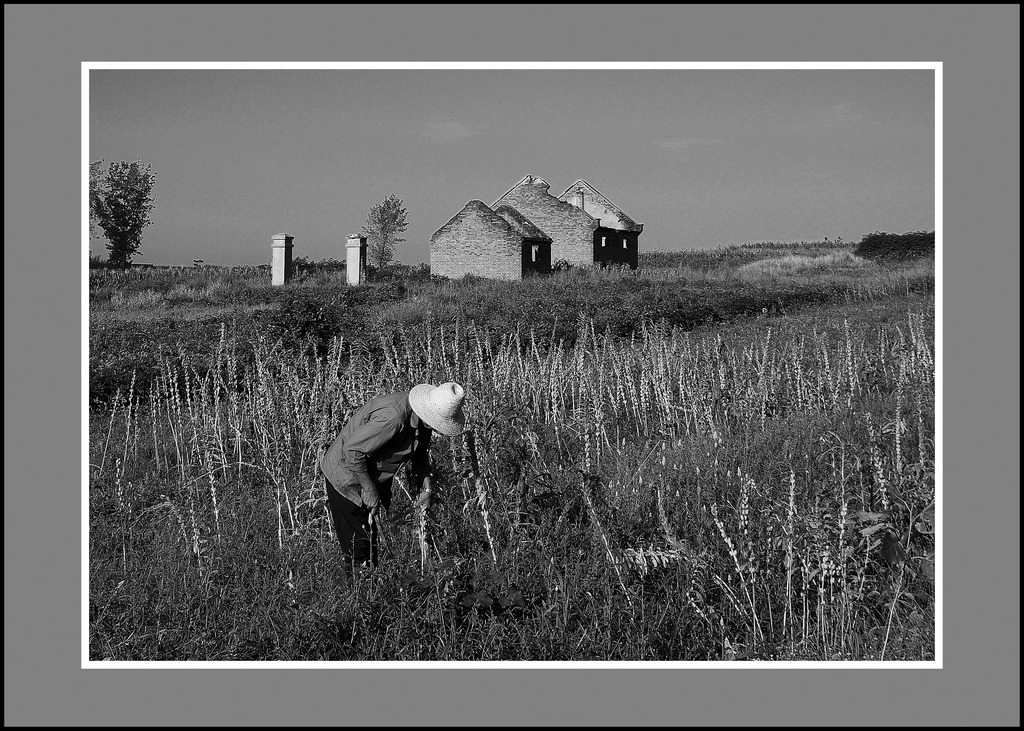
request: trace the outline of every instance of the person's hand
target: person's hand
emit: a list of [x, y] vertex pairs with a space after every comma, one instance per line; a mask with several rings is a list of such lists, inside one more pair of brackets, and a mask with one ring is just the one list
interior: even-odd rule
[[416, 509], [429, 509], [432, 501], [432, 484], [430, 475], [425, 475], [420, 482], [420, 491], [414, 501]]
[[380, 504], [379, 502], [371, 508], [369, 513], [368, 522], [371, 527], [375, 529], [379, 527], [380, 523], [379, 524], [380, 519], [379, 514], [380, 508]]

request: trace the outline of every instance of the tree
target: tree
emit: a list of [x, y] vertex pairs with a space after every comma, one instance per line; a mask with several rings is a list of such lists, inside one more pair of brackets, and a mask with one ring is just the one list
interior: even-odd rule
[[108, 261], [113, 264], [129, 264], [140, 248], [143, 229], [152, 224], [150, 214], [154, 207], [153, 189], [155, 177], [150, 165], [139, 158], [132, 162], [119, 161], [110, 163], [106, 178], [97, 190], [94, 209], [97, 222], [107, 239]]
[[396, 244], [403, 242], [404, 238], [398, 238], [398, 234], [407, 229], [407, 212], [401, 200], [392, 194], [386, 199], [371, 208], [364, 227], [364, 233], [367, 239], [368, 257], [371, 263], [379, 269], [388, 265], [394, 257]]
[[97, 205], [101, 195], [105, 190], [105, 181], [102, 170], [103, 158], [89, 164], [89, 197], [88, 201], [89, 211], [89, 233], [90, 239], [99, 235], [98, 216], [98, 212]]

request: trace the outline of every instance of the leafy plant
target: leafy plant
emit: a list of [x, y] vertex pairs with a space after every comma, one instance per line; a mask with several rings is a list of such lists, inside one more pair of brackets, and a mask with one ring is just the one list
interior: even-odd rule
[[865, 259], [880, 260], [906, 261], [934, 256], [935, 250], [935, 232], [916, 231], [903, 234], [896, 234], [876, 232], [864, 236], [855, 251], [856, 255]]
[[[263, 297], [267, 306], [222, 325], [216, 318], [192, 319], [172, 308], [143, 322], [99, 320], [90, 333], [90, 377], [113, 397], [89, 412], [89, 652], [91, 659], [438, 660], [730, 660], [930, 659], [934, 657], [935, 429], [934, 308], [927, 291], [884, 284], [868, 291], [818, 282], [761, 286], [713, 273], [697, 285], [675, 276], [572, 272], [536, 282], [408, 282], [351, 287], [316, 277], [283, 290], [257, 284], [266, 271], [235, 279], [203, 270], [143, 273], [129, 270], [100, 273], [89, 296], [180, 296]], [[383, 564], [352, 584], [335, 580], [338, 558], [316, 459], [355, 409], [375, 394], [449, 380], [464, 384], [473, 437], [438, 439], [430, 446], [437, 500], [427, 515], [425, 556], [407, 474], [396, 477], [392, 512], [381, 531]], [[392, 312], [423, 314], [406, 326]]]
[[407, 210], [401, 200], [393, 194], [371, 208], [364, 226], [364, 232], [367, 238], [367, 251], [370, 262], [379, 269], [386, 267], [394, 258], [397, 245], [405, 240], [398, 235], [407, 229]]
[[109, 261], [114, 264], [129, 264], [141, 246], [143, 230], [152, 224], [150, 215], [155, 205], [153, 195], [155, 175], [150, 166], [139, 158], [132, 162], [119, 161], [110, 163], [106, 176], [101, 182], [93, 178], [95, 162], [90, 167], [90, 209], [98, 226], [102, 229], [108, 241]]

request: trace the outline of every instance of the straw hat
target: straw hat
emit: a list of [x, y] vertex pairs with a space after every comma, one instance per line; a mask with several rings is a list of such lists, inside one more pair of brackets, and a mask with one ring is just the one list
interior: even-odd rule
[[431, 428], [447, 436], [456, 436], [462, 433], [465, 425], [465, 416], [462, 409], [464, 390], [458, 383], [450, 382], [435, 387], [431, 384], [421, 384], [412, 388], [409, 395], [410, 404], [414, 412]]

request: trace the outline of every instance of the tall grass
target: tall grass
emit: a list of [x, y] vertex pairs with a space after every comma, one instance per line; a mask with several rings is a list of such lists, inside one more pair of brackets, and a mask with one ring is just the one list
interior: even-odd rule
[[[523, 327], [498, 331], [428, 318], [412, 330], [399, 325], [379, 333], [379, 348], [351, 347], [336, 338], [325, 354], [288, 352], [268, 337], [255, 340], [251, 362], [238, 357], [243, 346], [224, 330], [203, 367], [189, 352], [168, 359], [144, 393], [127, 387], [107, 412], [90, 419], [90, 656], [95, 659], [544, 659], [931, 659], [933, 654], [934, 363], [931, 312], [921, 308], [871, 328], [846, 319], [821, 327], [765, 327], [735, 338], [645, 323], [627, 340], [608, 336], [586, 316], [575, 322], [571, 342]], [[376, 394], [449, 379], [464, 384], [470, 431], [465, 439], [437, 439], [432, 450], [438, 499], [420, 524], [402, 476], [384, 535], [384, 564], [348, 592], [333, 583], [339, 562], [316, 460], [355, 408]], [[419, 538], [427, 531], [432, 541], [425, 554]]]
[[[297, 349], [312, 340], [322, 355], [333, 336], [380, 354], [379, 333], [440, 323], [474, 324], [495, 334], [522, 328], [534, 329], [544, 341], [574, 341], [580, 314], [593, 321], [598, 332], [628, 338], [638, 334], [643, 321], [660, 321], [685, 330], [712, 327], [752, 317], [795, 313], [829, 303], [880, 303], [933, 292], [934, 271], [930, 261], [907, 264], [826, 265], [851, 259], [847, 249], [799, 248], [801, 260], [786, 250], [736, 249], [754, 260], [742, 266], [735, 265], [731, 251], [698, 253], [707, 261], [718, 261], [716, 268], [694, 268], [693, 252], [682, 252], [690, 263], [676, 267], [643, 265], [640, 269], [579, 269], [519, 282], [499, 282], [471, 278], [455, 281], [417, 275], [408, 280], [380, 282], [352, 289], [337, 270], [309, 269], [286, 287], [273, 287], [267, 274], [255, 279], [231, 269], [192, 268], [192, 277], [154, 270], [116, 286], [97, 280], [90, 288], [90, 400], [96, 406], [107, 402], [134, 377], [144, 393], [159, 372], [161, 358], [182, 348], [208, 361], [207, 344], [225, 322], [242, 344], [240, 356], [251, 364], [251, 344], [257, 332], [281, 339], [286, 348]], [[772, 261], [814, 261], [814, 266], [780, 266]]]
[[[180, 307], [219, 305], [249, 305], [273, 302], [282, 289], [272, 285], [270, 269], [257, 266], [239, 266], [235, 267], [184, 267], [157, 269], [140, 268], [124, 269], [95, 269], [89, 271], [89, 303], [92, 312], [108, 312], [131, 311], [141, 302], [160, 307]], [[311, 267], [296, 267], [293, 286], [314, 287], [333, 286], [341, 288], [346, 284], [344, 270], [318, 270]]]
[[741, 266], [737, 272], [741, 275], [765, 275], [777, 277], [781, 275], [792, 275], [806, 272], [827, 270], [834, 273], [837, 269], [862, 268], [869, 265], [868, 261], [856, 256], [851, 251], [829, 252], [818, 256], [810, 256], [799, 254], [788, 254], [780, 257], [776, 256], [758, 260]]

